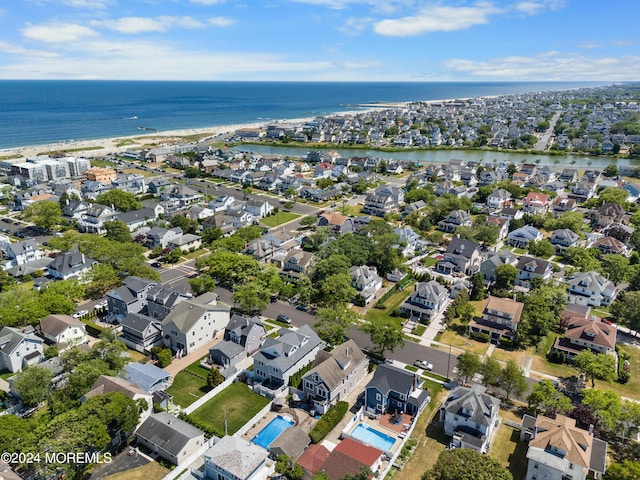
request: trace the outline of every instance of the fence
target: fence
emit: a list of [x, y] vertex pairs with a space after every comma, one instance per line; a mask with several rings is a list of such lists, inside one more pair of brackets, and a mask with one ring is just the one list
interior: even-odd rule
[[178, 478], [183, 476], [183, 474], [190, 474], [191, 471], [189, 467], [200, 457], [204, 455], [205, 452], [220, 439], [217, 437], [212, 437], [209, 439], [205, 440], [204, 444], [178, 465], [166, 475], [164, 476], [162, 480], [174, 480]]
[[259, 412], [233, 435], [237, 437], [241, 437], [271, 410], [272, 403], [270, 402]]
[[504, 424], [514, 428], [521, 431], [522, 427], [521, 423], [516, 422], [512, 420], [505, 418], [503, 418], [501, 419]]
[[187, 414], [191, 413], [219, 393], [225, 388], [231, 384], [241, 372], [239, 371], [227, 379], [203, 396], [181, 411]]

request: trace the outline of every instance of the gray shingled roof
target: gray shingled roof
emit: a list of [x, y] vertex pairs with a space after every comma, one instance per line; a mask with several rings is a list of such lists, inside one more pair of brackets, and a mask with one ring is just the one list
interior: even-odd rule
[[240, 479], [248, 478], [250, 474], [256, 470], [266, 459], [269, 451], [240, 437], [229, 436], [225, 436], [216, 443], [215, 445], [205, 452], [204, 456], [209, 459], [214, 464]]
[[[289, 368], [295, 364], [312, 350], [322, 343], [322, 341], [309, 325], [304, 325], [296, 331], [284, 328], [280, 330], [280, 336], [277, 338], [267, 337], [260, 351], [254, 355], [254, 360], [261, 361], [273, 366], [277, 366], [282, 372], [286, 372]], [[293, 352], [294, 347], [298, 347]]]
[[492, 420], [492, 413], [498, 411], [500, 404], [500, 400], [490, 395], [486, 394], [486, 388], [475, 383], [472, 387], [458, 387], [451, 392], [445, 402], [444, 408], [447, 412], [462, 416], [467, 412], [471, 412], [470, 421], [480, 425], [489, 425]]
[[335, 347], [330, 353], [322, 351], [317, 354], [314, 364], [305, 377], [317, 374], [331, 391], [354, 370], [365, 357], [363, 353], [354, 340], [350, 339], [345, 342]]
[[137, 435], [146, 439], [151, 443], [168, 452], [174, 456], [178, 456], [189, 441], [199, 436], [204, 436], [204, 432], [197, 428], [181, 420], [166, 412], [162, 412], [151, 416], [137, 429]]
[[179, 328], [181, 332], [188, 332], [207, 312], [214, 311], [229, 311], [229, 307], [222, 305], [205, 305], [198, 303], [195, 301], [183, 301], [176, 306], [165, 318], [162, 323], [166, 325], [172, 322]]
[[368, 384], [366, 388], [374, 387], [385, 395], [391, 392], [400, 392], [402, 393], [410, 391], [416, 380], [416, 374], [412, 372], [389, 365], [385, 364], [380, 364], [376, 370], [372, 379]]

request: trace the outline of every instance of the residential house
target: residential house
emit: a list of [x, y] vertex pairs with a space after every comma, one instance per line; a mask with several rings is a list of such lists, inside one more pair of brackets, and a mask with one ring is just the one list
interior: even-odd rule
[[310, 326], [305, 325], [295, 331], [284, 328], [280, 330], [278, 338], [267, 337], [260, 350], [254, 356], [254, 378], [259, 381], [265, 382], [276, 388], [289, 384], [289, 378], [314, 360], [318, 351], [322, 348], [323, 342]]
[[631, 202], [633, 202], [637, 201], [640, 197], [640, 185], [636, 183], [627, 183], [622, 186], [622, 188], [628, 193], [628, 197], [627, 200]]
[[426, 207], [426, 203], [422, 200], [418, 200], [418, 201], [408, 204], [405, 209], [402, 216], [406, 216], [412, 213], [417, 212], [421, 210]]
[[257, 199], [249, 199], [246, 203], [244, 208], [251, 214], [256, 218], [263, 218], [269, 215], [274, 211], [274, 207], [268, 201]]
[[343, 400], [353, 391], [367, 374], [369, 362], [368, 358], [353, 340], [351, 339], [335, 347], [329, 352], [320, 349], [316, 355], [315, 360], [311, 368], [302, 378], [301, 387], [305, 400], [311, 404], [316, 413], [323, 414], [334, 404], [338, 401]]
[[596, 183], [589, 182], [585, 182], [581, 181], [574, 186], [570, 195], [570, 197], [580, 202], [586, 201], [595, 196], [597, 187]]
[[129, 362], [124, 367], [123, 375], [126, 380], [143, 390], [151, 394], [156, 391], [165, 390], [170, 384], [170, 374], [164, 370], [150, 363]]
[[566, 480], [570, 478], [576, 480], [584, 480], [588, 478], [599, 478], [606, 472], [607, 448], [607, 443], [594, 437], [591, 433], [576, 427], [576, 420], [559, 414], [553, 419], [539, 415], [535, 417], [526, 414], [523, 418], [520, 433], [521, 440], [528, 441], [526, 480]]
[[38, 332], [48, 344], [57, 346], [60, 351], [86, 342], [87, 338], [85, 325], [80, 321], [75, 319], [68, 315], [51, 314], [40, 321], [37, 327]]
[[234, 204], [227, 208], [226, 215], [231, 221], [235, 229], [253, 225], [258, 221], [252, 214], [245, 210], [243, 205], [238, 205]]
[[81, 200], [67, 200], [63, 208], [63, 215], [74, 220], [79, 220], [86, 213], [89, 208], [89, 203]]
[[627, 223], [625, 217], [625, 212], [624, 208], [617, 204], [613, 203], [605, 203], [597, 210], [592, 219], [594, 228], [603, 228], [608, 226], [613, 223]]
[[588, 314], [583, 316], [577, 315], [568, 316], [565, 335], [556, 339], [553, 347], [554, 351], [564, 353], [566, 359], [571, 360], [583, 350], [588, 349], [597, 354], [607, 354], [616, 356], [615, 348], [617, 331], [615, 326], [604, 323], [597, 316], [589, 316]]
[[203, 197], [203, 195], [186, 185], [178, 184], [171, 184], [161, 191], [160, 198], [163, 201], [172, 201], [181, 207], [185, 207], [193, 203], [200, 201]]
[[496, 267], [507, 264], [515, 266], [517, 263], [518, 257], [513, 254], [510, 250], [506, 249], [504, 250], [500, 250], [496, 252], [490, 253], [488, 258], [484, 261], [482, 263], [480, 267], [480, 271], [486, 283], [492, 283], [496, 281]]
[[398, 236], [398, 241], [401, 246], [403, 246], [402, 252], [405, 257], [409, 257], [415, 255], [417, 251], [421, 252], [426, 248], [427, 242], [420, 240], [420, 235], [414, 231], [411, 227], [408, 226], [404, 227], [398, 227], [394, 229], [394, 233]]
[[568, 229], [560, 229], [553, 231], [549, 239], [550, 243], [554, 245], [555, 250], [558, 255], [562, 254], [562, 252], [568, 248], [577, 246], [578, 242], [580, 238], [578, 234]]
[[154, 178], [148, 185], [149, 192], [157, 196], [158, 196], [165, 191], [171, 189], [171, 182], [166, 178]]
[[224, 305], [215, 303], [207, 303], [208, 296], [206, 294], [191, 300], [182, 301], [165, 317], [162, 323], [166, 346], [170, 348], [180, 357], [188, 354], [207, 344], [223, 331], [230, 319], [230, 308]]
[[401, 305], [401, 312], [424, 323], [429, 323], [434, 317], [442, 312], [448, 303], [449, 292], [446, 288], [436, 281], [432, 280], [433, 281], [415, 283], [414, 291]]
[[382, 185], [373, 192], [366, 196], [363, 213], [382, 217], [387, 213], [394, 213], [398, 211], [400, 205], [404, 203], [404, 189], [399, 187], [388, 185]]
[[64, 252], [57, 255], [47, 267], [48, 274], [55, 279], [65, 280], [73, 278], [80, 279], [92, 269], [98, 262], [90, 258], [85, 257], [85, 255], [75, 250], [72, 251]]
[[115, 215], [115, 220], [119, 220], [125, 223], [128, 227], [130, 232], [132, 232], [155, 221], [159, 216], [165, 212], [164, 207], [158, 204], [153, 207], [145, 207], [138, 210], [134, 210]]
[[630, 256], [631, 249], [629, 246], [613, 237], [604, 236], [596, 239], [590, 246], [590, 247], [599, 249], [603, 254], [617, 254], [625, 256]]
[[486, 205], [491, 208], [496, 209], [501, 209], [510, 205], [512, 196], [511, 193], [503, 189], [496, 189], [487, 197], [486, 201]]
[[150, 352], [151, 348], [158, 346], [164, 346], [163, 332], [161, 322], [149, 316], [138, 313], [129, 313], [119, 321], [122, 328], [122, 334], [120, 338], [128, 347], [141, 352]]
[[505, 218], [497, 216], [489, 215], [486, 219], [485, 225], [494, 227], [498, 229], [498, 241], [504, 240], [508, 235], [509, 224], [509, 220]]
[[356, 290], [356, 295], [362, 297], [366, 305], [369, 303], [375, 298], [377, 292], [382, 286], [382, 278], [377, 273], [376, 267], [363, 265], [359, 266], [353, 266], [350, 268], [351, 284]]
[[306, 274], [313, 259], [313, 254], [300, 249], [291, 249], [284, 258], [281, 275], [287, 279], [294, 282], [298, 280], [302, 274]]
[[349, 233], [353, 232], [353, 220], [350, 218], [337, 212], [325, 211], [319, 215], [317, 226], [327, 226], [331, 228], [332, 232], [339, 234]]
[[5, 326], [0, 330], [0, 370], [8, 370], [11, 372], [19, 372], [23, 367], [39, 363], [43, 357], [43, 339], [35, 335], [33, 327], [16, 328]]
[[565, 182], [568, 183], [575, 183], [578, 179], [578, 172], [576, 169], [572, 169], [566, 168], [561, 173], [559, 177], [560, 180]]
[[309, 445], [311, 441], [309, 435], [304, 429], [299, 426], [293, 426], [293, 427], [285, 429], [277, 438], [273, 440], [269, 446], [269, 451], [270, 457], [276, 459], [281, 455], [285, 455], [292, 459], [298, 459]]
[[234, 367], [237, 362], [259, 350], [266, 337], [266, 329], [258, 317], [249, 318], [233, 313], [224, 332], [223, 341], [210, 348], [209, 352], [210, 362], [214, 364], [221, 365], [223, 368]]
[[357, 475], [363, 470], [380, 473], [381, 464], [384, 456], [390, 457], [393, 452], [386, 452], [357, 440], [347, 437], [338, 443], [333, 450], [329, 451], [324, 445], [319, 445], [317, 449], [309, 447], [299, 458], [299, 463], [305, 471], [304, 479], [307, 480], [315, 476], [319, 471], [327, 475], [330, 480], [337, 480]]
[[231, 235], [235, 232], [236, 228], [233, 223], [233, 219], [223, 214], [216, 214], [202, 221], [201, 226], [202, 224], [203, 229], [212, 228], [218, 228], [222, 231], [222, 235], [226, 237]]
[[520, 248], [524, 249], [528, 248], [529, 242], [532, 241], [539, 241], [543, 239], [543, 234], [539, 230], [534, 227], [530, 225], [526, 225], [509, 233], [507, 237], [507, 244]]
[[502, 209], [499, 214], [500, 217], [505, 218], [509, 220], [518, 219], [522, 218], [524, 216], [524, 212], [522, 210], [514, 208], [515, 207], [508, 207]]
[[275, 463], [268, 461], [269, 451], [241, 437], [231, 436], [224, 436], [204, 453], [204, 468], [205, 478], [213, 480], [261, 480], [269, 478], [273, 475]]
[[438, 229], [448, 233], [454, 233], [458, 227], [463, 226], [471, 226], [471, 219], [469, 213], [462, 210], [454, 210], [449, 213], [447, 217], [439, 222], [438, 223]]
[[470, 240], [454, 237], [447, 247], [442, 260], [437, 263], [436, 271], [446, 274], [461, 273], [467, 275], [473, 275], [479, 271], [481, 259], [481, 248], [479, 244]]
[[157, 284], [149, 280], [135, 276], [129, 276], [123, 280], [122, 285], [106, 294], [109, 316], [113, 321], [117, 321], [125, 316], [129, 313], [140, 313], [147, 304], [147, 294], [150, 288]]
[[523, 201], [523, 212], [534, 215], [535, 214], [542, 214], [547, 212], [550, 208], [551, 202], [549, 195], [543, 193], [533, 192], [529, 192]]
[[381, 415], [387, 413], [406, 413], [412, 415], [418, 415], [430, 401], [428, 391], [422, 388], [422, 379], [418, 373], [410, 371], [387, 364], [380, 364], [375, 371], [373, 377], [365, 388], [364, 408], [366, 412], [376, 415]]
[[152, 318], [159, 321], [163, 320], [173, 309], [178, 304], [182, 301], [192, 298], [192, 294], [186, 292], [180, 287], [163, 284], [159, 284], [153, 286], [148, 289], [146, 298], [147, 302], [147, 315]]
[[231, 206], [236, 200], [234, 196], [230, 195], [220, 195], [213, 201], [209, 202], [209, 207], [216, 212], [223, 212], [227, 210], [229, 206]]
[[142, 424], [136, 432], [138, 442], [151, 450], [153, 454], [156, 454], [173, 464], [178, 465], [205, 444], [205, 433], [197, 428], [167, 412], [162, 412], [149, 416]]
[[183, 231], [180, 227], [166, 228], [155, 226], [146, 232], [146, 244], [150, 249], [158, 246], [164, 249], [168, 247], [170, 241], [177, 239], [183, 235]]
[[439, 411], [439, 420], [443, 427], [446, 435], [452, 437], [451, 446], [457, 448], [471, 448], [482, 454], [488, 453], [494, 432], [499, 424], [500, 399], [486, 393], [486, 387], [474, 383], [471, 387], [460, 386], [451, 391]]
[[168, 243], [168, 247], [172, 249], [180, 249], [183, 253], [200, 248], [202, 243], [202, 239], [199, 235], [191, 234], [185, 234], [179, 237], [171, 239]]
[[4, 257], [2, 264], [4, 269], [7, 270], [13, 267], [21, 266], [41, 259], [45, 257], [45, 253], [40, 248], [40, 247], [33, 238], [28, 238], [22, 241], [12, 243], [8, 242], [4, 242], [0, 243], [0, 247]]
[[478, 335], [487, 335], [491, 343], [498, 345], [506, 338], [511, 343], [515, 338], [516, 333], [521, 317], [524, 304], [508, 298], [502, 298], [491, 296], [485, 301], [481, 318], [472, 319], [469, 324], [469, 333], [471, 336]]
[[82, 397], [81, 401], [83, 402], [96, 396], [114, 392], [121, 393], [137, 403], [137, 405], [146, 405], [146, 407], [140, 409], [140, 418], [138, 424], [141, 425], [153, 412], [153, 402], [152, 395], [141, 389], [136, 385], [129, 382], [121, 378], [104, 375], [100, 375], [89, 391]]
[[565, 212], [570, 211], [575, 211], [578, 205], [576, 200], [570, 198], [558, 196], [553, 200], [552, 205], [552, 210], [554, 215], [558, 216]]
[[515, 283], [520, 286], [528, 287], [531, 279], [536, 278], [541, 278], [545, 281], [550, 280], [552, 273], [552, 267], [550, 262], [538, 258], [527, 256], [520, 257], [516, 266], [519, 272]]
[[568, 302], [570, 303], [594, 307], [608, 306], [616, 297], [618, 293], [618, 288], [611, 282], [598, 273], [593, 271], [589, 272], [576, 272], [573, 277], [567, 280], [568, 287]]
[[86, 233], [102, 234], [106, 233], [106, 229], [104, 228], [104, 224], [109, 221], [113, 220], [117, 212], [109, 206], [97, 204], [90, 204], [85, 213], [83, 213], [77, 223], [79, 231]]

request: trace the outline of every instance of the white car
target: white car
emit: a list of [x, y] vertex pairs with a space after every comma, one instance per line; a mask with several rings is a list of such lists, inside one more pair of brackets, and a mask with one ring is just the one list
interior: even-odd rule
[[72, 317], [78, 319], [88, 314], [88, 311], [86, 310], [80, 310], [72, 315]]
[[414, 362], [414, 366], [416, 366], [425, 370], [431, 371], [433, 369], [433, 365], [430, 362], [421, 360], [416, 360], [418, 361]]
[[107, 307], [108, 303], [107, 304], [107, 300], [104, 300], [97, 303], [94, 308], [96, 309], [103, 308]]

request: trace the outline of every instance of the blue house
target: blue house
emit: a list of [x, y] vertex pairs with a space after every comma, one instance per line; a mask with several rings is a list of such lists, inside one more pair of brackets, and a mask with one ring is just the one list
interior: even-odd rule
[[423, 381], [416, 373], [385, 364], [380, 364], [376, 370], [372, 379], [365, 388], [365, 408], [368, 413], [379, 415], [399, 412], [417, 416], [429, 402], [430, 398], [427, 390], [421, 388]]
[[170, 384], [170, 377], [169, 373], [154, 365], [150, 364], [142, 364], [135, 362], [129, 362], [124, 369], [124, 378], [139, 388], [149, 393], [153, 393], [154, 391], [166, 389]]

